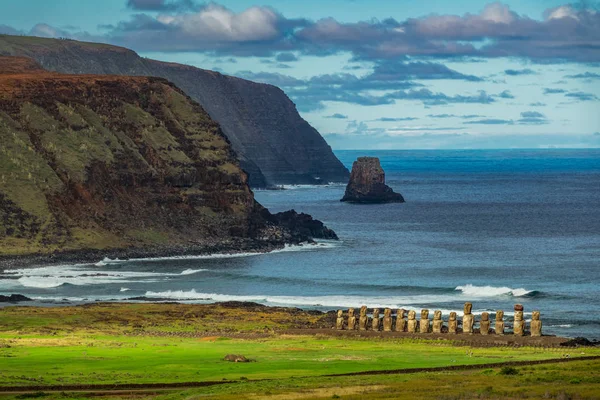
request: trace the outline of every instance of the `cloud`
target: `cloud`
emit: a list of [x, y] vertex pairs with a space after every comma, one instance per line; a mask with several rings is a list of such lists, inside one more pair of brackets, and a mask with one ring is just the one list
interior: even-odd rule
[[347, 51], [352, 52], [356, 59], [389, 59], [407, 56], [422, 56], [451, 58], [456, 57], [521, 57], [545, 62], [550, 61], [567, 60], [579, 62], [592, 62], [600, 60], [600, 53], [596, 50], [600, 40], [600, 13], [588, 9], [550, 10], [542, 21], [519, 15], [500, 3], [494, 3], [486, 6], [480, 14], [450, 15], [432, 15], [421, 18], [413, 18], [400, 22], [392, 19], [353, 23], [340, 23], [330, 18], [318, 21], [300, 30], [296, 36], [306, 45], [308, 51], [318, 52]]
[[128, 20], [119, 22], [108, 31], [106, 37], [111, 43], [122, 45], [140, 51], [160, 51], [164, 52], [187, 51], [222, 53], [240, 56], [269, 56], [276, 52], [292, 48], [291, 44], [287, 42], [288, 37], [297, 29], [307, 25], [309, 21], [298, 19], [287, 19], [272, 8], [255, 6], [237, 13], [215, 2], [193, 7], [193, 11], [182, 11], [182, 7], [188, 9], [187, 5], [196, 3], [188, 1], [169, 2], [154, 0], [135, 0], [139, 9], [143, 6], [162, 12], [155, 16], [143, 13], [134, 15]]
[[533, 102], [535, 103], [530, 103], [529, 106], [534, 107], [544, 107], [548, 104], [540, 102], [539, 102]]
[[[482, 58], [517, 57], [542, 63], [561, 62], [600, 63], [600, 13], [589, 7], [561, 6], [547, 10], [543, 20], [535, 19], [517, 13], [502, 3], [487, 4], [480, 13], [459, 15], [431, 15], [403, 20], [390, 19], [374, 19], [357, 22], [341, 22], [329, 17], [315, 21], [302, 18], [287, 18], [272, 7], [254, 6], [238, 12], [213, 2], [201, 4], [193, 0], [128, 0], [129, 9], [139, 11], [125, 20], [103, 27], [107, 32], [95, 39], [131, 48], [137, 51], [196, 52], [216, 53], [240, 56], [274, 57], [291, 58], [280, 62], [292, 62], [292, 56], [305, 55], [323, 56], [350, 53], [355, 61], [363, 60], [381, 63], [385, 60], [407, 60], [407, 56], [419, 63], [426, 63], [425, 59], [460, 59], [477, 60]], [[442, 66], [433, 64], [428, 71], [423, 64], [417, 66], [423, 76], [429, 75], [434, 78], [413, 78], [421, 79], [463, 79], [477, 81], [477, 76], [450, 73]], [[392, 72], [411, 76], [410, 65], [401, 63]], [[531, 74], [530, 69], [504, 71], [509, 75]]]
[[569, 75], [565, 76], [565, 78], [582, 79], [600, 79], [600, 74], [596, 73], [588, 72], [584, 72], [586, 73], [582, 73], [574, 75]]
[[513, 125], [517, 124], [522, 125], [537, 125], [548, 124], [549, 122], [545, 116], [541, 113], [534, 111], [521, 112], [520, 117], [517, 121], [510, 119], [496, 119], [492, 118], [488, 119], [482, 119], [471, 121], [467, 121], [463, 124], [476, 125]]
[[373, 72], [360, 77], [349, 73], [325, 74], [312, 77], [308, 79], [300, 79], [276, 73], [241, 71], [234, 75], [251, 80], [275, 85], [283, 88], [286, 92], [295, 102], [300, 110], [307, 112], [325, 109], [325, 102], [340, 102], [367, 106], [390, 105], [399, 100], [410, 100], [419, 101], [428, 106], [457, 103], [478, 104], [490, 104], [495, 102], [497, 97], [504, 97], [506, 93], [491, 95], [484, 91], [480, 91], [475, 94], [457, 95], [448, 95], [423, 88], [421, 84], [407, 79], [443, 79], [446, 75], [453, 79], [462, 79], [479, 81], [477, 77], [472, 78], [439, 64], [418, 62], [404, 64], [396, 62], [391, 66], [387, 62], [385, 68], [381, 65], [375, 66]]
[[[440, 127], [418, 126], [402, 126], [390, 128], [372, 127], [365, 122], [353, 120], [348, 123], [343, 133], [334, 133], [325, 134], [326, 138], [334, 137], [338, 138], [345, 137], [363, 137], [367, 136], [373, 138], [396, 137], [404, 135], [431, 135], [431, 132], [448, 132], [462, 130], [464, 128], [454, 127]], [[459, 135], [455, 133], [451, 133], [451, 135]]]
[[449, 118], [457, 118], [466, 119], [483, 118], [483, 116], [479, 115], [465, 115], [445, 114], [431, 114], [427, 116], [430, 118], [442, 119]]
[[564, 95], [567, 97], [575, 99], [581, 101], [596, 101], [600, 100], [595, 94], [582, 92], [571, 92]]
[[292, 53], [280, 53], [276, 56], [276, 60], [279, 62], [293, 62], [298, 61], [298, 59], [296, 55]]
[[562, 94], [567, 92], [567, 90], [563, 89], [548, 88], [544, 88], [544, 94]]
[[535, 75], [538, 74], [534, 71], [530, 69], [522, 69], [520, 70], [508, 69], [504, 71], [505, 74], [511, 76], [531, 75]]
[[463, 123], [465, 124], [469, 124], [488, 125], [514, 125], [514, 121], [512, 120], [496, 119], [480, 119], [482, 120], [468, 121]]
[[71, 32], [66, 30], [62, 30], [51, 26], [46, 24], [37, 24], [30, 30], [29, 35], [33, 36], [50, 38], [69, 37], [71, 36]]
[[581, 101], [595, 101], [600, 100], [595, 94], [578, 91], [572, 91], [570, 92], [564, 89], [544, 88], [544, 94], [564, 94], [568, 98], [575, 99]]
[[388, 135], [384, 133], [375, 137], [371, 136], [367, 140], [360, 136], [350, 136], [343, 134], [326, 134], [327, 141], [336, 149], [374, 149], [378, 150], [401, 149], [483, 149], [516, 148], [528, 149], [535, 148], [583, 148], [600, 147], [600, 135], [596, 136], [588, 134], [577, 135], [571, 134], [556, 134], [548, 135], [517, 133], [502, 135], [487, 135], [448, 131], [450, 133], [436, 132], [425, 132], [421, 134], [412, 134]]
[[412, 121], [417, 120], [420, 118], [410, 117], [383, 117], [379, 118], [372, 121], [383, 122], [393, 122]]
[[450, 118], [456, 118], [459, 116], [452, 114], [429, 114], [428, 117], [431, 118], [441, 119]]
[[192, 0], [127, 0], [127, 7], [131, 9], [141, 11], [176, 11], [195, 10], [201, 7]]
[[0, 24], [0, 34], [15, 35], [20, 35], [24, 33], [12, 27], [6, 25]]
[[537, 125], [548, 124], [549, 122], [544, 114], [534, 111], [521, 112], [521, 119], [518, 120], [518, 123], [524, 125]]
[[408, 62], [393, 60], [387, 60], [379, 63], [375, 66], [371, 78], [383, 81], [404, 80], [424, 80], [439, 79], [464, 80], [474, 82], [480, 82], [484, 79], [473, 75], [466, 75], [451, 69], [442, 64], [430, 62]]
[[545, 118], [545, 116], [541, 113], [534, 111], [531, 111], [527, 112], [522, 112], [521, 115], [524, 118]]
[[325, 118], [332, 119], [348, 119], [348, 117], [349, 116], [338, 113], [333, 114], [328, 116], [325, 116]]
[[497, 96], [504, 99], [513, 99], [515, 98], [509, 90], [506, 90], [504, 91]]

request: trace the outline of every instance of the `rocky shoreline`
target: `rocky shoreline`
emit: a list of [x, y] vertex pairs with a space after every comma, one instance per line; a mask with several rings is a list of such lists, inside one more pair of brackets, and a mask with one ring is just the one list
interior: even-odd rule
[[265, 253], [284, 248], [286, 244], [296, 245], [303, 242], [286, 243], [282, 242], [267, 242], [248, 239], [227, 242], [165, 246], [134, 247], [118, 249], [83, 249], [62, 251], [46, 254], [39, 253], [24, 255], [0, 255], [0, 268], [15, 268], [37, 266], [54, 265], [62, 263], [85, 263], [98, 262], [105, 258], [126, 260], [136, 258], [144, 258], [198, 256], [218, 254], [233, 254], [250, 252]]

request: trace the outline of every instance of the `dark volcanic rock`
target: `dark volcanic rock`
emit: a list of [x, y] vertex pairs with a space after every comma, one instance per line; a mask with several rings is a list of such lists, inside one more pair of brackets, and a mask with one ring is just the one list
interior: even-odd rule
[[599, 346], [600, 342], [596, 341], [590, 341], [589, 339], [582, 337], [577, 337], [561, 344], [561, 346], [567, 347], [592, 346]]
[[313, 217], [307, 214], [302, 213], [298, 214], [295, 210], [283, 212], [265, 217], [275, 224], [286, 228], [298, 235], [303, 236], [308, 240], [312, 238], [328, 239], [337, 240], [338, 237], [334, 231], [326, 227], [321, 221], [313, 219]]
[[342, 202], [365, 203], [388, 203], [392, 202], [401, 203], [405, 201], [402, 195], [394, 192], [390, 187], [385, 184], [385, 173], [381, 166], [378, 158], [374, 157], [360, 157], [354, 162], [349, 183], [344, 196], [341, 200]]
[[0, 303], [14, 303], [27, 301], [31, 301], [33, 300], [23, 295], [17, 294], [13, 294], [9, 296], [1, 295], [0, 296]]
[[333, 182], [347, 182], [349, 175], [348, 171], [335, 156], [329, 146], [319, 133], [299, 115], [294, 104], [281, 89], [271, 85], [257, 83], [190, 66], [156, 61], [140, 57], [133, 51], [120, 47], [96, 43], [88, 43], [66, 40], [0, 35], [0, 55], [32, 57], [47, 70], [71, 74], [99, 74], [162, 77], [174, 83], [202, 106], [220, 126], [237, 154], [241, 166], [249, 175], [249, 184], [253, 187], [264, 187], [285, 184], [315, 184]]

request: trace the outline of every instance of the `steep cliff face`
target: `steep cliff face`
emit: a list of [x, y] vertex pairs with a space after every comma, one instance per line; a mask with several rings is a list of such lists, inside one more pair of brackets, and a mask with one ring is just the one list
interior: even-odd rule
[[0, 55], [13, 55], [30, 57], [38, 61], [45, 69], [69, 74], [107, 74], [163, 77], [174, 83], [202, 105], [213, 119], [219, 123], [238, 155], [242, 168], [248, 172], [251, 186], [258, 187], [281, 184], [310, 184], [334, 181], [338, 182], [347, 181], [349, 173], [318, 132], [300, 117], [293, 102], [279, 88], [269, 85], [256, 83], [184, 65], [167, 63], [141, 58], [131, 50], [109, 45], [60, 40], [0, 35]]
[[46, 253], [76, 249], [170, 248], [191, 245], [208, 247], [221, 246], [235, 248], [236, 244], [246, 241], [258, 247], [304, 240], [320, 234], [311, 218], [308, 230], [301, 231], [282, 223], [256, 202], [228, 140], [219, 127], [201, 107], [175, 86], [162, 78], [89, 75], [65, 75], [43, 71], [26, 58], [0, 57], [0, 254]]

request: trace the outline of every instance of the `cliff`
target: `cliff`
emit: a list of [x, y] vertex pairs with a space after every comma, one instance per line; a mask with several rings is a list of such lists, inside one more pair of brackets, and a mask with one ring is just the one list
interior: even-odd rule
[[118, 254], [181, 254], [203, 250], [267, 249], [316, 237], [335, 238], [335, 234], [308, 216], [292, 213], [293, 224], [289, 222], [290, 214], [272, 215], [256, 202], [229, 142], [219, 127], [200, 106], [170, 82], [161, 78], [90, 75], [66, 75], [46, 72], [28, 58], [0, 57], [0, 255], [67, 253], [71, 251], [114, 251]]
[[385, 182], [385, 173], [378, 158], [374, 157], [360, 157], [353, 164], [350, 180], [347, 186], [344, 197], [340, 200], [343, 202], [362, 203], [389, 203], [393, 202], [400, 203], [404, 202], [403, 196], [393, 191]]
[[213, 119], [218, 122], [238, 155], [242, 168], [249, 174], [251, 187], [262, 187], [283, 184], [309, 184], [347, 181], [349, 174], [319, 133], [299, 115], [293, 102], [277, 87], [253, 82], [190, 66], [156, 61], [140, 57], [134, 52], [124, 48], [102, 44], [52, 39], [0, 35], [0, 55], [25, 56], [35, 59], [47, 70], [72, 74], [103, 74], [162, 77], [172, 82], [201, 104]]

